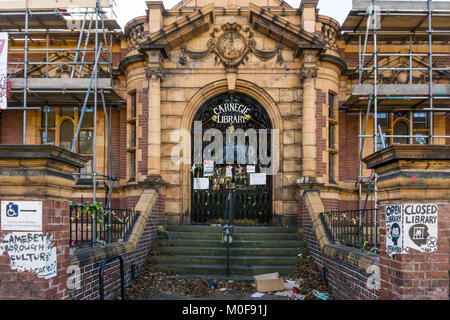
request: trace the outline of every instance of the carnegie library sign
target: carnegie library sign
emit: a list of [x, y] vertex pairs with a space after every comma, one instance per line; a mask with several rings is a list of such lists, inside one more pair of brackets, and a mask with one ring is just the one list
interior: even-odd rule
[[243, 104], [237, 103], [225, 103], [225, 104], [214, 107], [213, 111], [214, 113], [212, 120], [220, 124], [231, 124], [229, 125], [238, 124], [242, 124], [251, 119], [251, 109]]

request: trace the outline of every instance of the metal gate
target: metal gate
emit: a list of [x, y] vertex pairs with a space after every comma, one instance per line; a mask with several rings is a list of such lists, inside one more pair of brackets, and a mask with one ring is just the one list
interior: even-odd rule
[[[224, 144], [223, 153], [226, 157], [227, 152], [235, 152], [235, 164], [226, 164], [225, 158], [222, 164], [213, 163], [213, 171], [211, 175], [205, 175], [204, 163], [194, 163], [191, 172], [191, 223], [196, 224], [207, 224], [222, 223], [223, 221], [227, 192], [224, 184], [231, 183], [235, 191], [235, 225], [270, 225], [272, 221], [272, 186], [273, 180], [271, 175], [265, 176], [265, 184], [257, 185], [251, 185], [251, 175], [260, 173], [271, 164], [262, 164], [258, 156], [256, 162], [249, 162], [248, 156], [242, 164], [237, 162], [237, 151], [243, 147], [247, 156], [252, 152], [256, 152], [247, 139], [244, 146], [234, 141], [232, 146], [226, 146], [226, 129], [235, 130], [241, 129], [245, 131], [255, 129], [258, 134], [261, 129], [267, 130], [267, 154], [271, 156], [271, 121], [263, 107], [255, 100], [245, 95], [237, 93], [232, 95], [228, 94], [219, 95], [208, 101], [201, 107], [194, 118], [194, 122], [201, 121], [203, 133], [210, 129], [217, 129], [222, 133]], [[196, 179], [205, 181], [206, 177], [209, 181], [207, 188], [200, 189], [195, 186]], [[211, 141], [202, 141], [202, 152]], [[192, 140], [194, 145], [194, 123], [193, 123]], [[194, 146], [192, 146], [192, 157], [194, 161]]]

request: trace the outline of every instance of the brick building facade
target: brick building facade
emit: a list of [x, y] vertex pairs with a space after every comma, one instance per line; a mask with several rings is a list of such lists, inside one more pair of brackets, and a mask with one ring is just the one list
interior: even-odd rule
[[[144, 190], [161, 187], [165, 191], [158, 201], [158, 223], [189, 224], [196, 222], [195, 186], [195, 164], [174, 162], [174, 153], [187, 136], [179, 133], [180, 128], [189, 136], [194, 135], [194, 120], [207, 110], [208, 103], [222, 96], [232, 100], [239, 96], [255, 103], [242, 126], [232, 122], [227, 124], [229, 130], [239, 129], [259, 117], [266, 119], [270, 126], [254, 126], [258, 129], [268, 129], [278, 137], [279, 144], [272, 151], [272, 159], [279, 158], [278, 169], [270, 179], [271, 183], [264, 191], [270, 202], [268, 224], [275, 226], [299, 226], [303, 228], [313, 253], [321, 266], [326, 264], [336, 273], [338, 260], [321, 256], [301, 190], [310, 188], [318, 191], [325, 211], [353, 210], [361, 207], [360, 191], [356, 185], [360, 161], [374, 152], [374, 120], [372, 114], [368, 117], [365, 147], [360, 157], [360, 145], [367, 99], [356, 95], [353, 89], [358, 77], [361, 45], [358, 52], [358, 38], [344, 33], [341, 25], [332, 18], [320, 14], [316, 0], [303, 0], [299, 8], [294, 8], [283, 1], [273, 0], [237, 1], [216, 0], [181, 1], [172, 9], [166, 9], [161, 1], [147, 1], [147, 14], [129, 21], [122, 32], [114, 32], [111, 37], [114, 88], [124, 103], [110, 107], [111, 137], [109, 141], [103, 110], [99, 110], [97, 121], [97, 168], [85, 169], [107, 174], [108, 166], [115, 165], [118, 180], [112, 193], [112, 207], [136, 208]], [[387, 137], [387, 144], [428, 144], [433, 133], [435, 145], [448, 145], [450, 140], [450, 112], [444, 111], [430, 114], [425, 98], [412, 106], [405, 102], [379, 107], [381, 130], [385, 135], [406, 134], [407, 138]], [[26, 112], [26, 144], [38, 145], [43, 143], [44, 117], [50, 116], [52, 137], [50, 143], [67, 149], [66, 125], [75, 132], [81, 110], [80, 105], [68, 110], [52, 104], [51, 111], [33, 110]], [[0, 145], [22, 144], [23, 113], [19, 110], [2, 110], [0, 114]], [[380, 67], [400, 69], [394, 72], [379, 70], [380, 81], [385, 84], [402, 84], [406, 61], [400, 56], [396, 58], [380, 58]], [[406, 74], [416, 84], [427, 84], [426, 70], [430, 68], [426, 55], [428, 50], [421, 39], [411, 44], [418, 55], [410, 63], [423, 69]], [[346, 298], [379, 298], [372, 292], [361, 288], [368, 275], [354, 276], [362, 267], [348, 266], [347, 276], [354, 290]], [[404, 52], [410, 45], [404, 36], [392, 35], [379, 41], [380, 52]], [[434, 84], [448, 87], [449, 56], [436, 56], [434, 78]], [[92, 199], [92, 182], [76, 184], [70, 200], [79, 202]], [[140, 251], [147, 236], [155, 231], [156, 223], [148, 221], [136, 251], [126, 253], [126, 263], [143, 264], [134, 254]], [[431, 46], [436, 55], [448, 53], [448, 40], [438, 36]], [[97, 200], [106, 203], [109, 189], [102, 181], [97, 188]], [[99, 266], [83, 261], [83, 273], [96, 273]], [[79, 293], [71, 292], [72, 299], [88, 298], [92, 288]], [[89, 143], [90, 151], [82, 153], [78, 143], [76, 151], [92, 160], [92, 138]], [[189, 148], [175, 154], [192, 160]], [[371, 176], [372, 170], [362, 164], [361, 176]], [[21, 61], [22, 57], [12, 51], [9, 55], [9, 61]], [[216, 129], [213, 113], [204, 124]], [[41, 70], [31, 69], [27, 77], [39, 77]], [[115, 153], [114, 163], [108, 160], [109, 145]], [[39, 62], [44, 56], [35, 53], [28, 58]], [[442, 94], [444, 107], [448, 101], [449, 91]], [[89, 135], [94, 125], [86, 125], [85, 132]], [[210, 191], [216, 182], [209, 177]], [[257, 162], [255, 174], [264, 166]], [[13, 77], [20, 77], [20, 70], [14, 70]], [[371, 195], [368, 200], [370, 208], [375, 200]], [[349, 15], [346, 24], [350, 25], [354, 17]], [[19, 48], [20, 44], [11, 43], [10, 48]], [[252, 188], [250, 197], [259, 196]], [[333, 290], [339, 290], [341, 284], [337, 283]], [[94, 288], [98, 284], [83, 284]], [[31, 49], [40, 48], [31, 43]]]

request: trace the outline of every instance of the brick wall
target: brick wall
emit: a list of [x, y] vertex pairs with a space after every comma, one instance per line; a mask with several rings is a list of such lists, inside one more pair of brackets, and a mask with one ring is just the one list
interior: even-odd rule
[[[303, 231], [303, 235], [307, 243], [310, 252], [320, 270], [325, 271], [326, 278], [330, 287], [332, 296], [336, 299], [343, 300], [376, 300], [379, 298], [377, 293], [374, 289], [369, 289], [366, 285], [370, 276], [366, 271], [353, 264], [347, 262], [324, 254], [321, 250], [313, 229], [312, 223], [303, 200], [299, 200], [299, 224]], [[334, 203], [324, 199], [324, 207], [334, 205]]]
[[0, 144], [22, 144], [23, 134], [23, 111], [17, 110], [8, 110], [4, 111], [1, 111], [0, 126]]
[[381, 298], [384, 299], [435, 299], [448, 300], [450, 292], [449, 284], [450, 248], [450, 204], [441, 204], [439, 206], [438, 229], [438, 251], [430, 254], [425, 254], [415, 250], [407, 254], [403, 255], [398, 254], [391, 257], [386, 253], [386, 225], [384, 207], [381, 207], [379, 216], [380, 222], [380, 257], [381, 279]]
[[[10, 269], [10, 257], [6, 254], [0, 257], [0, 298], [6, 300], [20, 300], [24, 299], [29, 300], [59, 300], [68, 298], [67, 281], [68, 278], [67, 269], [70, 263], [69, 234], [69, 203], [60, 201], [42, 200], [43, 222], [43, 228], [42, 232], [48, 235], [53, 235], [54, 238], [52, 242], [53, 246], [57, 248], [57, 276], [47, 280], [38, 277], [35, 273], [27, 272], [19, 272]], [[1, 231], [0, 234], [0, 240], [10, 232]]]
[[120, 145], [119, 149], [120, 151], [118, 155], [119, 157], [119, 175], [120, 179], [126, 179], [127, 156], [127, 112], [126, 106], [122, 106], [120, 109], [120, 125], [119, 123], [120, 131]]
[[[162, 222], [165, 209], [165, 197], [160, 195], [149, 218], [137, 245], [136, 249], [122, 255], [124, 260], [125, 282], [126, 288], [132, 283], [132, 269], [136, 271], [135, 276], [147, 259], [148, 253], [157, 232], [157, 228]], [[100, 262], [96, 262], [82, 267], [80, 272], [81, 280], [81, 289], [70, 291], [70, 299], [75, 300], [95, 300], [100, 298], [99, 283], [99, 274]], [[104, 287], [105, 299], [120, 296], [120, 265], [118, 259], [105, 267], [104, 276]]]
[[339, 181], [352, 181], [356, 180], [358, 166], [359, 164], [359, 140], [358, 136], [359, 130], [359, 114], [340, 111], [339, 114], [339, 147], [341, 152], [339, 152]]
[[148, 160], [148, 89], [144, 89], [138, 93], [138, 101], [142, 106], [142, 112], [138, 118], [138, 125], [142, 130], [142, 135], [137, 142], [139, 150], [142, 150], [142, 159], [138, 162], [137, 167], [137, 171], [142, 175], [147, 175]]
[[[327, 150], [327, 137], [323, 137], [322, 130], [323, 128], [327, 127], [327, 115], [323, 115], [322, 109], [324, 104], [327, 104], [327, 94], [318, 88], [316, 91], [316, 158], [317, 156], [316, 165], [316, 176], [319, 177], [325, 176], [327, 173], [327, 165], [328, 159], [323, 159], [323, 151]], [[329, 181], [322, 181], [326, 183]]]

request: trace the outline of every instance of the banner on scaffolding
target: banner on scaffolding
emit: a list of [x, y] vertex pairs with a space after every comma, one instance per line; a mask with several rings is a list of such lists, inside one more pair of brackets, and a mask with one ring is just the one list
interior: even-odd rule
[[7, 100], [9, 96], [10, 92], [10, 87], [8, 79], [8, 33], [0, 33], [0, 109], [5, 110], [7, 107]]

